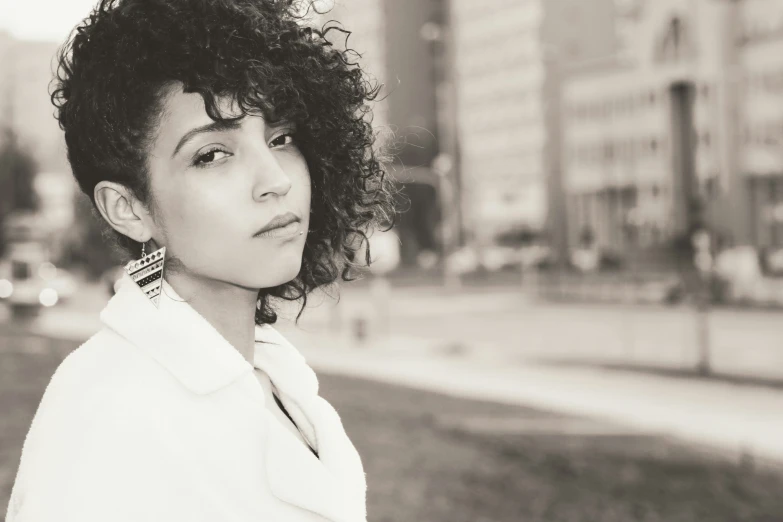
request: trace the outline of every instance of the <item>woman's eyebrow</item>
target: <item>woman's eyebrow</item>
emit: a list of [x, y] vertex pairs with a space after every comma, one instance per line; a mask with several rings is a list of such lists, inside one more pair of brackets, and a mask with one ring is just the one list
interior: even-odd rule
[[295, 123], [287, 119], [281, 119], [271, 120], [265, 120], [267, 128], [271, 129], [292, 128], [296, 126]]
[[197, 135], [203, 133], [218, 131], [233, 130], [237, 129], [241, 126], [242, 118], [237, 118], [235, 119], [214, 121], [210, 123], [190, 130], [182, 137], [173, 151], [172, 158], [174, 157], [185, 144]]

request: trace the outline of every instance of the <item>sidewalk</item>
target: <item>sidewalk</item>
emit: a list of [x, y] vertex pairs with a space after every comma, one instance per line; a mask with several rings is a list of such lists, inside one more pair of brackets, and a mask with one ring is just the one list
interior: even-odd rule
[[[391, 311], [385, 324], [377, 321], [377, 312], [366, 296], [348, 295], [341, 301], [342, 313], [329, 318], [327, 306], [306, 311], [301, 324], [328, 331], [330, 324], [340, 321], [344, 329], [354, 327], [352, 320], [359, 316], [376, 321], [377, 326], [409, 337], [463, 344], [473, 351], [501, 351], [507, 359], [588, 362], [617, 366], [635, 366], [684, 372], [696, 367], [699, 361], [699, 318], [695, 310], [687, 306], [667, 307], [636, 305], [613, 305], [537, 302], [517, 289], [485, 295], [434, 295], [424, 292], [396, 291], [386, 309]], [[781, 338], [783, 313], [761, 310], [711, 309], [707, 315], [710, 366], [714, 373], [739, 379], [783, 381], [783, 344]]]
[[[284, 320], [277, 327], [297, 347], [316, 370], [373, 379], [445, 393], [456, 396], [524, 405], [575, 415], [592, 416], [627, 425], [636, 429], [678, 438], [718, 452], [736, 460], [749, 457], [783, 464], [783, 390], [768, 387], [733, 384], [729, 382], [684, 378], [575, 365], [565, 366], [536, 362], [504, 349], [469, 349], [462, 353], [454, 343], [413, 336], [395, 336], [382, 342], [370, 340], [363, 345], [326, 333], [324, 328], [308, 327], [308, 332]], [[99, 328], [97, 312], [86, 313], [71, 309], [53, 309], [36, 322], [36, 331], [42, 335], [79, 340], [85, 339]]]
[[670, 377], [589, 367], [563, 367], [531, 362], [511, 363], [493, 354], [485, 356], [460, 356], [421, 340], [399, 338], [377, 346], [349, 347], [335, 339], [282, 327], [281, 331], [295, 344], [314, 368], [329, 372], [369, 378], [470, 398], [531, 406], [569, 414], [593, 416], [625, 424], [640, 430], [675, 437], [737, 459], [751, 457], [783, 465], [783, 391], [771, 388], [731, 384], [726, 382]]

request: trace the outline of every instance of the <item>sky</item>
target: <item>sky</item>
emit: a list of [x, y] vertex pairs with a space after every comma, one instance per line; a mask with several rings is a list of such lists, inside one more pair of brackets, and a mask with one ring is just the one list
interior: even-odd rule
[[38, 40], [58, 42], [64, 41], [73, 27], [88, 15], [98, 0], [0, 0], [0, 29], [10, 32], [14, 37], [25, 40]]
[[[0, 0], [0, 31], [4, 30], [9, 32], [18, 39], [31, 40], [61, 42], [65, 40], [74, 26], [87, 16], [99, 0]], [[334, 0], [318, 0], [317, 3], [331, 6]]]

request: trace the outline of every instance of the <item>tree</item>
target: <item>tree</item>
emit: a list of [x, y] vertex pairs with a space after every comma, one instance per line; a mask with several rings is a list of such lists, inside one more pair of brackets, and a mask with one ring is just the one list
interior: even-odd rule
[[5, 128], [0, 135], [0, 256], [5, 249], [4, 222], [9, 213], [22, 210], [33, 211], [37, 210], [37, 200], [33, 185], [34, 177], [38, 169], [36, 162], [32, 155], [22, 147], [13, 129]]

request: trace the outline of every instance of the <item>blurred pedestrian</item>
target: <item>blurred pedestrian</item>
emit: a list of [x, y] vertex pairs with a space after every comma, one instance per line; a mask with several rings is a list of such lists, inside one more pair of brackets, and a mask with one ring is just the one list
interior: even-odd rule
[[344, 30], [310, 28], [302, 18], [302, 4], [288, 0], [104, 0], [77, 28], [61, 51], [53, 99], [75, 177], [131, 260], [117, 293], [100, 314], [104, 328], [72, 353], [58, 367], [45, 392], [26, 438], [6, 522], [241, 521], [364, 521], [366, 485], [362, 462], [333, 407], [318, 394], [318, 379], [299, 352], [272, 325], [277, 319], [271, 298], [306, 301], [310, 291], [350, 277], [362, 232], [393, 219], [391, 185], [373, 148], [373, 130], [364, 116], [377, 91], [346, 52], [332, 46], [329, 37]]
[[572, 264], [578, 268], [581, 272], [591, 272], [597, 270], [600, 260], [600, 253], [593, 229], [586, 225], [581, 231], [579, 241], [579, 247], [575, 249], [572, 255]]

